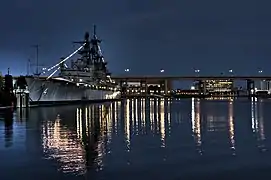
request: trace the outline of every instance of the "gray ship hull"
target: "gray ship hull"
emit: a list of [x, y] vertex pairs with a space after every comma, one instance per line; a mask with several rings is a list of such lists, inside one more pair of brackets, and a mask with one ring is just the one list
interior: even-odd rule
[[83, 101], [81, 100], [88, 101], [96, 101], [110, 99], [115, 97], [112, 97], [113, 93], [112, 91], [98, 90], [94, 90], [87, 87], [82, 87], [77, 85], [73, 83], [68, 83], [64, 81], [56, 80], [52, 79], [48, 80], [31, 77], [25, 77], [28, 88], [30, 100], [30, 103], [36, 103], [38, 102], [42, 103], [51, 102], [64, 102]]

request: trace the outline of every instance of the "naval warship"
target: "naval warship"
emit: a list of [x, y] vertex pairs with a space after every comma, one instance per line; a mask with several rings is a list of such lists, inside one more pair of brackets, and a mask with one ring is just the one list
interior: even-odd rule
[[39, 75], [24, 76], [19, 78], [16, 83], [17, 89], [25, 89], [28, 91], [29, 95], [30, 104], [41, 103], [51, 103], [75, 101], [80, 101], [84, 100], [88, 101], [97, 100], [114, 99], [118, 97], [119, 93], [117, 85], [111, 78], [111, 74], [107, 68], [107, 64], [102, 54], [100, 46], [101, 40], [97, 38], [96, 32], [96, 28], [94, 25], [94, 31], [91, 38], [87, 31], [83, 41], [75, 42], [81, 45], [77, 51], [73, 53], [79, 56], [75, 61], [71, 61], [70, 67], [65, 63], [68, 58], [62, 59], [58, 64], [51, 68], [47, 69], [48, 71], [56, 67], [55, 71], [59, 70], [58, 76], [52, 75], [45, 77]]

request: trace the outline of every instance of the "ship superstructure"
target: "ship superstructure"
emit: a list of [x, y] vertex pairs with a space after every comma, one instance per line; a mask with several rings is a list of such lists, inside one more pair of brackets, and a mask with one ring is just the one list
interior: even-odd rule
[[[29, 92], [30, 102], [48, 102], [69, 101], [92, 100], [102, 100], [108, 98], [115, 98], [119, 94], [117, 86], [114, 81], [110, 78], [110, 74], [103, 56], [100, 46], [101, 40], [97, 38], [96, 31], [96, 26], [94, 26], [93, 34], [91, 38], [88, 32], [85, 33], [84, 40], [79, 42], [73, 42], [82, 45], [76, 51], [66, 58], [62, 58], [60, 62], [54, 66], [46, 70], [51, 71], [52, 69], [56, 69], [52, 74], [45, 78], [37, 76], [25, 76], [26, 87]], [[66, 61], [76, 54], [80, 55], [75, 61], [71, 61], [70, 67], [66, 63]], [[59, 70], [60, 72], [57, 77], [53, 75]], [[22, 85], [17, 87], [17, 89], [22, 89]], [[19, 84], [24, 84], [22, 83], [16, 83]]]
[[77, 52], [82, 56], [75, 61], [71, 61], [71, 65], [69, 68], [63, 61], [60, 65], [60, 72], [59, 76], [63, 78], [80, 84], [84, 83], [96, 85], [98, 84], [100, 85], [104, 85], [108, 86], [112, 81], [110, 78], [110, 74], [107, 68], [107, 61], [106, 63], [102, 54], [100, 46], [101, 40], [98, 39], [96, 33], [96, 26], [94, 26], [94, 31], [93, 36], [90, 40], [90, 36], [88, 32], [85, 33], [85, 36], [84, 41], [80, 42], [73, 42], [83, 45], [82, 49], [81, 49]]

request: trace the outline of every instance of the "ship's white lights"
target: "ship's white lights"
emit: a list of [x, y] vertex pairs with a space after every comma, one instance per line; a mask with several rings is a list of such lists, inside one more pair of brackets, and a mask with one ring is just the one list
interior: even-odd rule
[[47, 94], [48, 90], [48, 88], [46, 88], [43, 93], [43, 94]]
[[106, 94], [105, 97], [107, 99], [117, 99], [117, 98], [120, 94], [120, 92], [115, 92], [111, 94]]
[[65, 62], [67, 60], [74, 55], [84, 47], [86, 43], [85, 43], [76, 50], [64, 59], [57, 64], [53, 66], [52, 67], [47, 69], [49, 71], [60, 65], [60, 64]]
[[59, 66], [54, 72], [47, 77], [47, 80], [53, 76], [60, 68]]

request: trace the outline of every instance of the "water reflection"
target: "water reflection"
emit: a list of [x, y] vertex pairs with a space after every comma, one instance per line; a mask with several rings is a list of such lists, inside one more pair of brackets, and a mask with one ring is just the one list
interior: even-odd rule
[[43, 144], [44, 152], [48, 158], [56, 159], [59, 162], [60, 168], [64, 172], [75, 172], [79, 171], [84, 172], [85, 168], [85, 162], [84, 151], [81, 145], [80, 141], [74, 138], [72, 133], [71, 133], [66, 129], [61, 129], [62, 125], [60, 123], [61, 120], [60, 117], [56, 117], [58, 118], [53, 122], [49, 122], [43, 125], [42, 128], [43, 133], [42, 131]]
[[[93, 167], [97, 170], [102, 170], [104, 167], [103, 157], [107, 154], [111, 153], [110, 144], [112, 142], [113, 134], [117, 134], [124, 131], [126, 147], [126, 151], [130, 153], [133, 142], [133, 136], [145, 135], [150, 132], [154, 135], [159, 135], [160, 141], [160, 147], [166, 148], [167, 144], [167, 140], [170, 136], [172, 116], [185, 121], [183, 113], [179, 111], [173, 111], [172, 107], [176, 106], [176, 102], [172, 105], [172, 101], [161, 99], [130, 99], [119, 102], [111, 103], [113, 104], [76, 108], [76, 137], [72, 131], [72, 127], [63, 126], [61, 114], [53, 121], [47, 121], [43, 125], [43, 139], [44, 151], [49, 158], [57, 159], [60, 163], [62, 172], [79, 172], [84, 173], [88, 168]], [[217, 102], [212, 102], [193, 98], [191, 110], [191, 126], [197, 151], [199, 154], [203, 155], [203, 145], [209, 142], [218, 143], [222, 143], [221, 139], [217, 140], [218, 135], [228, 137], [230, 144], [231, 154], [235, 155], [236, 151], [234, 116], [234, 100], [227, 100], [220, 103], [220, 107], [213, 107], [217, 106]], [[263, 140], [265, 139], [264, 133], [262, 111], [262, 104], [254, 99], [251, 106], [252, 112], [252, 127], [259, 144], [257, 146], [263, 150], [265, 149]]]
[[234, 112], [233, 107], [233, 100], [229, 100], [228, 107], [228, 118], [229, 128], [229, 132], [230, 142], [231, 148], [233, 151], [233, 155], [235, 155], [235, 138], [234, 123], [233, 110]]
[[[190, 160], [194, 162], [205, 161], [209, 162], [227, 157], [241, 153], [238, 149], [243, 139], [247, 138], [249, 143], [256, 144], [260, 152], [266, 151], [266, 137], [264, 123], [263, 107], [265, 102], [254, 98], [251, 102], [247, 101], [241, 103], [237, 100], [205, 100], [199, 99], [173, 100], [161, 99], [129, 99], [107, 104], [97, 104], [93, 105], [37, 108], [26, 111], [17, 111], [14, 115], [13, 111], [5, 111], [0, 116], [4, 123], [3, 134], [0, 138], [4, 140], [5, 148], [14, 147], [17, 142], [15, 136], [17, 129], [15, 123], [26, 123], [25, 129], [27, 136], [27, 142], [25, 146], [34, 146], [33, 148], [39, 149], [41, 139], [42, 155], [52, 164], [57, 163], [58, 170], [64, 173], [73, 173], [77, 175], [91, 173], [110, 171], [121, 171], [126, 168], [135, 167], [150, 168], [150, 162], [154, 162], [157, 166], [164, 163], [179, 164], [183, 168], [189, 165]], [[246, 106], [246, 114], [251, 113], [251, 119], [237, 113]], [[250, 134], [244, 133], [243, 129], [248, 129]], [[252, 128], [245, 126], [252, 123]], [[233, 157], [237, 159], [238, 155]]]
[[262, 151], [266, 151], [266, 148], [264, 144], [265, 138], [264, 122], [263, 115], [263, 99], [253, 98], [251, 100], [251, 114], [252, 130], [255, 136], [258, 143], [258, 148]]
[[170, 113], [169, 109], [165, 110], [171, 105], [164, 99], [152, 99], [148, 100], [144, 99], [129, 99], [122, 102], [122, 106], [124, 110], [123, 112], [125, 121], [124, 122], [125, 138], [127, 150], [129, 153], [131, 146], [131, 135], [141, 135], [145, 134], [150, 131], [151, 133], [160, 135], [161, 147], [166, 147], [165, 139], [166, 141], [166, 122], [168, 122], [168, 127], [170, 127]]
[[124, 127], [125, 125], [126, 144], [127, 150], [129, 153], [130, 149], [130, 128], [131, 130], [130, 125], [130, 120], [131, 122], [130, 116], [130, 112], [133, 112], [131, 111], [130, 110], [130, 100], [127, 100], [124, 106], [126, 107], [126, 110], [124, 112], [125, 116]]
[[[11, 109], [1, 109], [0, 111], [0, 150], [6, 150], [8, 151], [12, 149], [22, 148], [21, 150], [25, 149], [24, 148], [24, 144], [26, 140], [26, 123], [28, 116], [28, 110], [22, 110], [22, 111]], [[2, 127], [1, 125], [2, 123], [3, 125]]]
[[194, 135], [195, 140], [198, 152], [201, 154], [202, 154], [201, 145], [202, 144], [201, 139], [201, 131], [200, 108], [200, 99], [198, 99], [192, 98], [192, 105], [191, 112], [192, 118], [191, 116], [192, 124], [192, 131]]
[[53, 159], [58, 161], [59, 168], [62, 172], [69, 173], [84, 174], [89, 168], [93, 167], [98, 170], [102, 170], [103, 166], [103, 157], [106, 153], [105, 147], [110, 141], [112, 137], [112, 124], [113, 122], [110, 113], [112, 114], [112, 105], [95, 105], [93, 106], [77, 108], [75, 109], [76, 115], [76, 121], [75, 128], [66, 124], [66, 119], [60, 116], [66, 112], [58, 113], [55, 120], [51, 119], [46, 121], [42, 124], [42, 142], [45, 156], [49, 159]]
[[[218, 107], [218, 103], [215, 101], [209, 101], [192, 98], [191, 118], [192, 124], [192, 130], [197, 149], [198, 153], [202, 155], [203, 154], [202, 145], [203, 145], [202, 128], [207, 132], [205, 138], [206, 141], [209, 141], [215, 144], [220, 143], [222, 140], [216, 141], [218, 135], [220, 136], [224, 132], [228, 132], [228, 136], [230, 141], [230, 149], [232, 150], [232, 154], [235, 155], [235, 143], [234, 120], [234, 115], [233, 117], [234, 111], [233, 112], [234, 100], [230, 99], [219, 102], [221, 107]], [[201, 106], [202, 104], [205, 111], [202, 116], [201, 108], [202, 110]], [[206, 119], [203, 117], [206, 116]], [[207, 125], [206, 127], [203, 125]], [[228, 116], [228, 121], [227, 119]]]
[[21, 122], [22, 122], [26, 121], [29, 117], [29, 113], [30, 109], [26, 108], [20, 108], [16, 109], [16, 119]]
[[165, 137], [166, 133], [165, 130], [166, 132], [165, 127], [165, 112], [164, 105], [165, 107], [164, 101], [165, 100], [161, 101], [160, 100], [159, 106], [160, 114], [159, 112], [160, 126], [160, 131], [161, 143], [161, 147], [165, 147]]
[[12, 147], [13, 143], [13, 137], [14, 139], [13, 134], [13, 110], [11, 109], [6, 109], [1, 111], [1, 115], [4, 122], [4, 137], [5, 143], [4, 143], [6, 148]]

